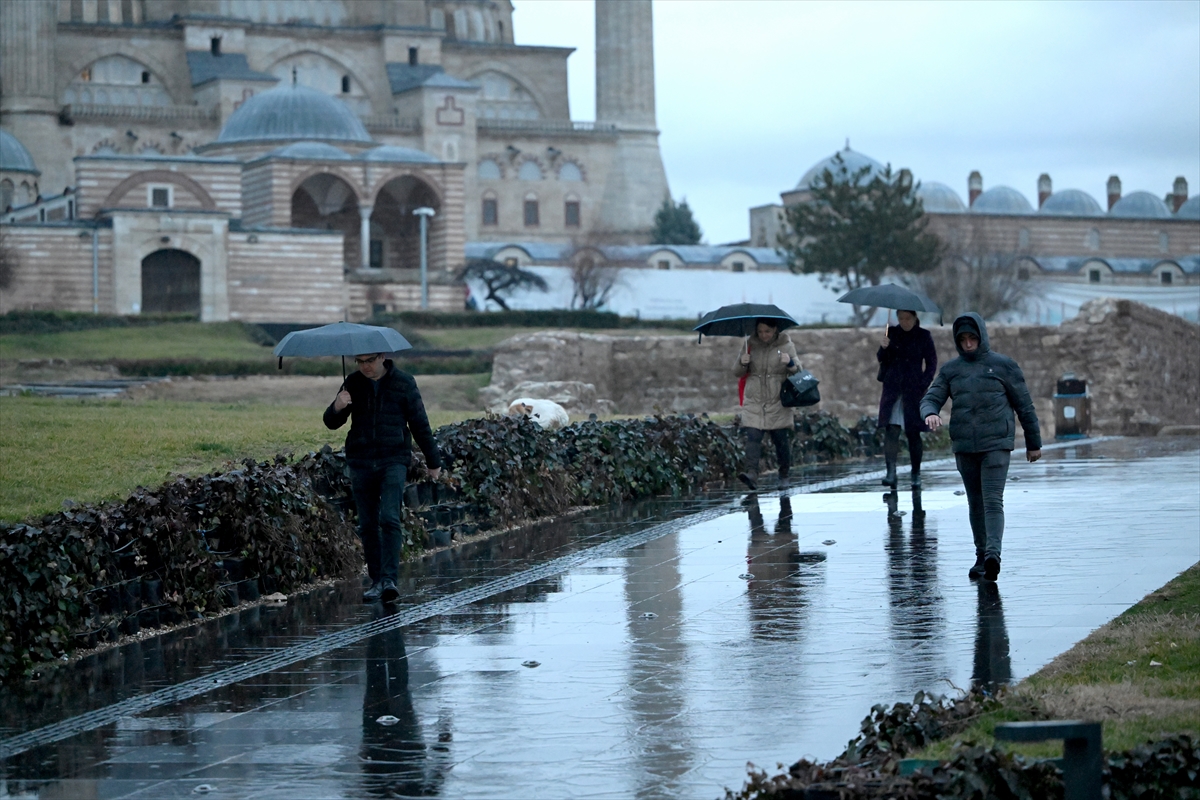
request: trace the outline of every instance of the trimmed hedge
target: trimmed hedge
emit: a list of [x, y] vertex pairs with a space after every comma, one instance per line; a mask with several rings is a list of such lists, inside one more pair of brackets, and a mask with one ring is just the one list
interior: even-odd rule
[[370, 324], [385, 325], [403, 323], [419, 328], [515, 327], [605, 329], [636, 328], [665, 328], [691, 330], [697, 322], [687, 319], [661, 320], [644, 320], [619, 316], [615, 313], [590, 310], [552, 309], [548, 310], [518, 310], [487, 312], [455, 312], [407, 311], [374, 315]]
[[[284, 358], [282, 370], [276, 357], [255, 361], [239, 360], [165, 359], [117, 360], [101, 362], [115, 367], [121, 375], [128, 377], [147, 377], [217, 375], [283, 375], [338, 376], [342, 375], [343, 365], [340, 358]], [[489, 352], [468, 350], [458, 351], [415, 351], [405, 351], [396, 360], [401, 368], [414, 375], [453, 374], [474, 374], [491, 371], [493, 357]], [[345, 368], [348, 372], [355, 369], [348, 356]]]

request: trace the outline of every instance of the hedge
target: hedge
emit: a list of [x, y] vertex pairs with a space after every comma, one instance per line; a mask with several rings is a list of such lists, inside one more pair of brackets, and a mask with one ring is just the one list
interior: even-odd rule
[[[340, 358], [283, 358], [282, 370], [276, 358], [259, 360], [213, 359], [118, 359], [99, 363], [114, 366], [123, 377], [146, 377], [216, 375], [282, 375], [341, 376], [344, 367]], [[471, 350], [451, 351], [414, 351], [403, 351], [396, 359], [401, 368], [414, 375], [451, 374], [474, 374], [491, 371], [493, 358], [492, 353]], [[348, 357], [345, 369], [354, 370]]]
[[615, 313], [590, 310], [551, 309], [547, 310], [518, 310], [487, 312], [453, 312], [411, 311], [377, 314], [371, 320], [372, 324], [385, 325], [400, 323], [420, 328], [509, 327], [605, 329], [636, 328], [675, 328], [690, 331], [697, 323], [689, 319], [647, 320], [620, 316]]
[[[63, 311], [28, 311], [14, 310], [0, 316], [0, 334], [43, 334], [120, 327], [145, 327], [166, 323], [199, 322], [199, 315], [182, 313], [162, 314], [118, 315]], [[243, 324], [250, 332], [250, 338], [258, 342], [263, 334], [259, 331], [254, 331], [258, 326], [250, 324]]]

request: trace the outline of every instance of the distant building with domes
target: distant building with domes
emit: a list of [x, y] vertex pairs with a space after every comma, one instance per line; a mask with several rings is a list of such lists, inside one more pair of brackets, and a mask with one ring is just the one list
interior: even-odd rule
[[11, 283], [0, 294], [0, 312], [15, 308], [51, 308], [120, 313], [191, 310], [205, 320], [320, 322], [417, 306], [421, 221], [415, 209], [433, 209], [427, 223], [430, 306], [461, 310], [464, 287], [453, 278], [465, 262], [467, 242], [516, 241], [565, 247], [587, 244], [632, 245], [647, 243], [655, 212], [668, 193], [656, 127], [651, 0], [596, 3], [597, 122], [572, 121], [567, 96], [567, 48], [515, 45], [512, 3], [506, 0], [24, 0], [0, 3], [0, 216], [7, 248], [19, 261]]

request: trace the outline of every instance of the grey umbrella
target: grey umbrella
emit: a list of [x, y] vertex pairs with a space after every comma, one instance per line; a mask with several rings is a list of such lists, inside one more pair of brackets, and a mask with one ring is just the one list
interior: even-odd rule
[[739, 303], [722, 307], [703, 316], [693, 330], [697, 331], [700, 335], [737, 337], [753, 335], [755, 331], [756, 321], [760, 319], [768, 319], [775, 322], [779, 331], [798, 325], [797, 321], [775, 305], [765, 304]]
[[875, 286], [868, 286], [855, 289], [838, 298], [838, 302], [860, 306], [881, 307], [890, 309], [933, 312], [941, 313], [941, 309], [927, 297], [897, 284], [882, 284]]
[[376, 353], [392, 353], [413, 348], [411, 344], [399, 333], [391, 328], [344, 322], [337, 322], [317, 328], [289, 332], [274, 348], [273, 354], [280, 358], [280, 367], [283, 357], [305, 357], [342, 356], [344, 373], [344, 357]]

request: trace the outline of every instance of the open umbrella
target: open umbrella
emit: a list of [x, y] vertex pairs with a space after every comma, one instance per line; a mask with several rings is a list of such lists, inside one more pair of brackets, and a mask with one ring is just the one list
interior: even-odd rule
[[699, 343], [703, 335], [740, 337], [754, 335], [756, 322], [760, 319], [769, 319], [777, 323], [778, 329], [781, 330], [798, 325], [796, 320], [776, 306], [771, 304], [740, 303], [722, 307], [703, 316], [694, 328], [700, 335]]
[[839, 302], [861, 306], [879, 307], [891, 309], [936, 312], [941, 313], [941, 309], [928, 297], [896, 284], [882, 284], [875, 286], [861, 287], [850, 291], [838, 299]]
[[282, 369], [282, 357], [305, 357], [342, 356], [344, 376], [345, 372], [344, 357], [372, 353], [392, 353], [413, 348], [411, 344], [399, 333], [391, 328], [344, 322], [337, 322], [321, 327], [290, 332], [274, 347], [273, 354], [279, 358]]

